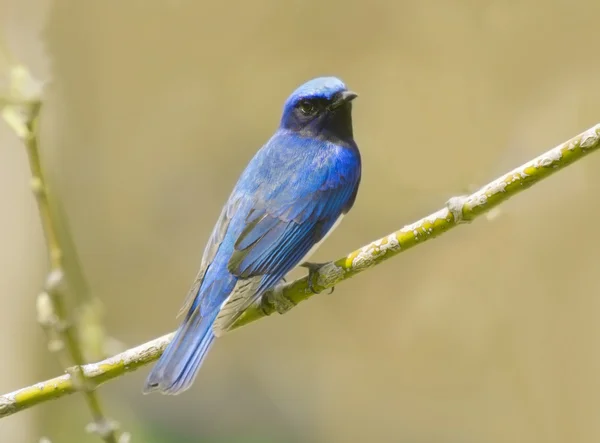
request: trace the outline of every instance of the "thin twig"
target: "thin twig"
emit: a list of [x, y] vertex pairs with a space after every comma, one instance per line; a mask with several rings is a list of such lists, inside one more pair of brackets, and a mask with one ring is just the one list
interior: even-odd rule
[[[49, 350], [55, 353], [65, 368], [74, 365], [66, 371], [74, 389], [82, 392], [94, 419], [87, 428], [89, 432], [97, 433], [106, 443], [117, 443], [117, 424], [105, 417], [95, 390], [96, 386], [88, 381], [82, 368], [85, 361], [75, 325], [68, 312], [66, 298], [67, 286], [64, 262], [64, 249], [60, 239], [58, 222], [50, 204], [48, 187], [41, 163], [38, 145], [39, 138], [38, 125], [41, 106], [41, 88], [29, 74], [25, 67], [16, 65], [11, 68], [12, 79], [11, 96], [8, 100], [0, 100], [3, 105], [0, 109], [4, 119], [25, 144], [31, 172], [31, 187], [36, 199], [49, 256], [50, 271], [46, 280], [45, 289], [37, 298], [38, 321], [49, 337]], [[22, 88], [24, 83], [30, 88]]]
[[[600, 123], [581, 134], [500, 177], [472, 194], [451, 198], [444, 208], [418, 221], [367, 245], [321, 268], [313, 278], [313, 288], [322, 291], [377, 265], [402, 252], [437, 236], [463, 223], [471, 221], [536, 183], [600, 148]], [[174, 334], [168, 334], [105, 360], [81, 367], [85, 375], [96, 386], [138, 369], [158, 359]], [[0, 417], [7, 416], [41, 403], [76, 392], [72, 375], [68, 374], [0, 396]], [[307, 276], [283, 286], [282, 293], [288, 300], [296, 304], [311, 297], [313, 293], [309, 290]], [[233, 327], [236, 328], [276, 312], [266, 295], [262, 301], [250, 307]]]

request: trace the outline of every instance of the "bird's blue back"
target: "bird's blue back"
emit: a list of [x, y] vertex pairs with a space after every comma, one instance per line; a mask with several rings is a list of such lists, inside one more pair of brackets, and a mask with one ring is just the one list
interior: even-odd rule
[[[351, 127], [349, 137], [329, 132], [328, 121], [314, 122], [314, 127], [295, 127], [296, 120], [288, 115], [302, 98], [323, 95], [324, 99], [345, 90], [345, 85], [335, 78], [321, 78], [307, 83], [294, 92], [286, 103], [281, 125], [274, 135], [257, 153], [242, 173], [221, 214], [205, 250], [199, 275], [184, 307], [185, 319], [177, 334], [148, 378], [146, 391], [157, 390], [171, 394], [181, 392], [191, 385], [199, 366], [215, 336], [225, 331], [251, 303], [279, 282], [324, 237], [341, 215], [346, 213], [353, 204], [360, 181], [361, 167], [359, 151], [352, 137]], [[329, 126], [334, 127], [334, 122], [330, 119]]]
[[[196, 300], [203, 314], [220, 307], [237, 281], [238, 276], [251, 277], [262, 274], [261, 289], [268, 289], [290, 271], [327, 232], [342, 213], [346, 212], [354, 197], [360, 175], [360, 164], [354, 149], [342, 148], [333, 144], [296, 135], [285, 130], [279, 130], [275, 135], [255, 156], [242, 175], [228, 201], [226, 208], [235, 208], [228, 221], [229, 225], [213, 261], [206, 273], [199, 292], [204, 295]], [[259, 223], [240, 241], [240, 236], [252, 221], [259, 219]], [[229, 266], [232, 259], [238, 257], [234, 268]], [[222, 285], [228, 287], [224, 294]], [[218, 290], [209, 290], [214, 285]], [[216, 226], [215, 233], [222, 227]]]

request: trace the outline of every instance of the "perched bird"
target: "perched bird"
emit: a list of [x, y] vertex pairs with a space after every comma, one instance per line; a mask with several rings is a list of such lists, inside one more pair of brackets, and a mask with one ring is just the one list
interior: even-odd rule
[[[166, 394], [179, 394], [190, 387], [215, 338], [223, 334], [252, 303], [279, 283], [288, 272], [308, 258], [354, 204], [361, 177], [361, 160], [358, 148], [354, 140], [351, 115], [352, 101], [358, 95], [347, 89], [342, 81], [334, 77], [323, 77], [311, 80], [297, 88], [286, 101], [279, 127], [270, 140], [259, 150], [241, 175], [220, 215], [205, 249], [198, 275], [180, 312], [186, 315], [173, 339], [149, 375], [144, 389], [145, 393], [156, 391]], [[314, 264], [306, 263], [310, 273], [314, 271]]]

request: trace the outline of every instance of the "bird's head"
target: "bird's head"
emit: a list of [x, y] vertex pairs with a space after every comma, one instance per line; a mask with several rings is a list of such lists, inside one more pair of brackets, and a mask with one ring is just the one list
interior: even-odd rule
[[358, 95], [347, 89], [346, 85], [339, 79], [334, 77], [321, 77], [308, 81], [299, 87], [289, 96], [284, 106], [281, 122], [281, 128], [297, 132], [303, 135], [322, 138], [336, 142], [352, 142], [353, 134], [351, 113], [352, 107], [351, 101]]

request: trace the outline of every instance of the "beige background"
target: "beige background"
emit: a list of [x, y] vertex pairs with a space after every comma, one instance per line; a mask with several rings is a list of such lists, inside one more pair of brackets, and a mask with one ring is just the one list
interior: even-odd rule
[[[599, 1], [373, 1], [260, 0], [249, 2], [168, 1], [0, 0], [0, 27], [12, 51], [40, 77], [51, 79], [43, 117], [43, 153], [55, 187], [64, 202], [93, 292], [105, 302], [109, 334], [128, 345], [139, 344], [176, 327], [174, 317], [195, 274], [203, 247], [222, 204], [245, 164], [276, 127], [283, 101], [296, 85], [316, 75], [336, 74], [361, 95], [354, 107], [355, 134], [363, 154], [363, 179], [356, 206], [314, 259], [332, 259], [436, 210], [451, 196], [470, 190], [600, 121]], [[269, 318], [218, 341], [191, 391], [177, 398], [140, 395], [147, 368], [100, 389], [109, 413], [134, 434], [134, 441], [411, 442], [596, 442], [600, 440], [600, 330], [599, 229], [600, 156], [592, 156], [507, 203], [494, 221], [479, 220], [339, 286], [333, 296], [319, 295], [283, 317]], [[5, 392], [60, 373], [60, 366], [46, 353], [43, 335], [35, 322], [34, 299], [43, 278], [45, 254], [28, 182], [26, 157], [15, 137], [0, 124], [0, 313], [0, 391]], [[0, 421], [0, 441], [31, 442], [44, 435], [56, 442], [97, 440], [82, 431], [88, 416], [82, 399], [73, 396]]]

